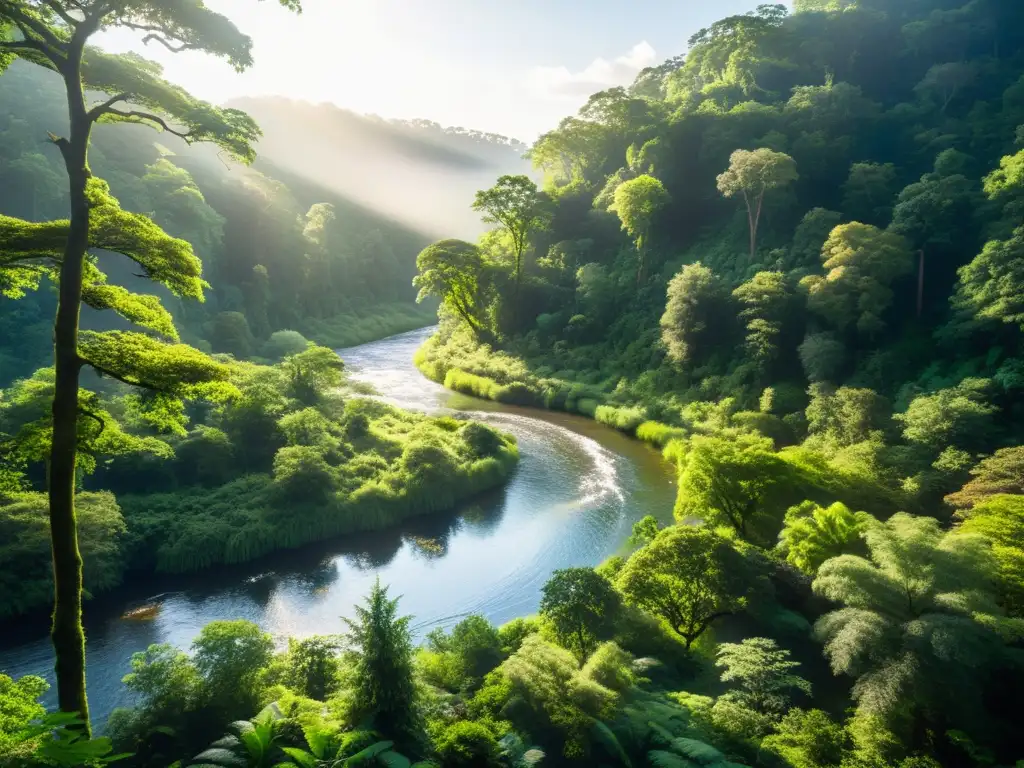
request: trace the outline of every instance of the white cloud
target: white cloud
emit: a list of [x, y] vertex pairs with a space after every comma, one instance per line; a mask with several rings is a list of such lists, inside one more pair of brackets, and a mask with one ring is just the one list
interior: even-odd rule
[[645, 41], [641, 41], [624, 54], [611, 61], [600, 57], [594, 60], [579, 72], [572, 72], [565, 66], [549, 67], [539, 66], [530, 71], [529, 84], [534, 91], [541, 95], [558, 98], [573, 98], [584, 97], [601, 90], [616, 86], [624, 86], [630, 84], [639, 72], [644, 68], [658, 63], [656, 52], [652, 46]]

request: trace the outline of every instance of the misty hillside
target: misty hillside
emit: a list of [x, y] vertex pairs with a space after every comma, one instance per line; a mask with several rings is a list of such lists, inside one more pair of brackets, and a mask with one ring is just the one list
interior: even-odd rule
[[531, 174], [530, 163], [521, 157], [528, 147], [513, 139], [463, 128], [446, 128], [426, 120], [396, 121], [358, 114], [329, 104], [316, 105], [281, 97], [241, 98], [228, 103], [253, 115], [264, 132], [256, 167], [275, 175], [270, 166], [315, 183], [369, 209], [433, 237], [450, 234], [471, 238], [485, 231], [477, 215], [469, 209], [475, 191], [489, 187], [500, 174]]
[[[237, 103], [251, 112], [266, 132], [253, 167], [240, 166], [211, 145], [189, 145], [169, 133], [133, 125], [96, 125], [89, 157], [93, 173], [108, 182], [124, 209], [150, 214], [173, 235], [190, 241], [203, 263], [203, 273], [212, 286], [202, 306], [169, 303], [184, 336], [196, 343], [208, 342], [214, 351], [254, 352], [273, 330], [297, 330], [322, 343], [341, 346], [423, 325], [432, 318], [429, 306], [414, 306], [415, 290], [411, 284], [418, 252], [443, 232], [473, 239], [485, 229], [469, 206], [476, 190], [489, 187], [498, 174], [529, 172], [524, 145], [508, 138], [461, 128], [444, 128], [427, 120], [393, 121], [359, 115], [328, 105], [316, 105], [279, 98], [259, 98]], [[66, 216], [68, 201], [60, 157], [45, 136], [67, 132], [66, 106], [58, 76], [16, 61], [0, 81], [0, 214], [40, 221]], [[0, 334], [18, 329], [39, 342], [0, 352], [0, 385], [30, 372], [48, 359], [53, 294], [43, 290], [20, 302], [1, 302]], [[114, 279], [142, 290], [143, 286], [123, 260], [102, 258]]]

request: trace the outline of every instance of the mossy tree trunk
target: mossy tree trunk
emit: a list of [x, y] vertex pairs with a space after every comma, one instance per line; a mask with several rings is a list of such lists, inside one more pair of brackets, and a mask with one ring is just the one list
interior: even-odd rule
[[91, 120], [87, 112], [81, 74], [84, 43], [90, 32], [83, 23], [68, 46], [68, 58], [60, 67], [66, 88], [70, 119], [69, 138], [55, 140], [62, 153], [69, 177], [71, 210], [69, 235], [60, 269], [59, 300], [54, 330], [55, 390], [52, 410], [53, 426], [48, 490], [55, 596], [51, 634], [56, 660], [55, 668], [60, 711], [78, 713], [90, 730], [85, 675], [85, 637], [82, 622], [82, 559], [79, 551], [75, 505], [79, 376], [82, 364], [78, 354], [79, 319], [83, 285], [83, 264], [88, 248], [90, 210], [86, 196], [86, 187], [89, 176], [87, 157]]

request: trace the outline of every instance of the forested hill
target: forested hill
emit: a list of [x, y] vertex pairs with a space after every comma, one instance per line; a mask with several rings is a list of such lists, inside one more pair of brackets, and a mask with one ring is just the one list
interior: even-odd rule
[[688, 55], [644, 72], [631, 87], [604, 90], [536, 142], [529, 154], [547, 177], [528, 236], [521, 290], [507, 287], [508, 235], [482, 239], [477, 305], [479, 336], [529, 360], [534, 375], [585, 384], [622, 403], [644, 402], [667, 417], [681, 404], [730, 398], [737, 406], [756, 408], [764, 389], [796, 394], [774, 403], [779, 416], [802, 410], [809, 384], [847, 385], [875, 390], [900, 412], [919, 394], [957, 388], [965, 379], [980, 378], [1001, 403], [1019, 383], [1020, 336], [1021, 180], [1024, 135], [1024, 4], [1015, 0], [798, 0], [793, 14], [780, 4], [721, 20], [693, 37]]
[[[231, 163], [206, 146], [189, 147], [175, 137], [140, 126], [97, 126], [89, 156], [93, 173], [108, 181], [124, 209], [148, 213], [171, 234], [189, 241], [203, 262], [205, 279], [213, 286], [204, 305], [182, 305], [165, 295], [185, 338], [214, 351], [246, 356], [259, 353], [266, 338], [275, 330], [292, 329], [329, 346], [343, 346], [423, 325], [430, 320], [429, 310], [414, 305], [415, 256], [442, 224], [468, 236], [480, 232], [479, 217], [467, 214], [473, 191], [498, 174], [528, 168], [521, 145], [509, 139], [463, 129], [444, 129], [427, 121], [391, 122], [339, 110], [280, 99], [253, 99], [244, 104], [266, 128], [256, 164], [250, 168]], [[58, 78], [38, 68], [16, 62], [0, 81], [0, 213], [38, 221], [67, 217], [67, 185], [60, 157], [46, 136], [66, 130], [66, 103]], [[0, 387], [49, 361], [54, 294], [44, 289], [16, 301], [0, 297]], [[112, 277], [129, 287], [135, 280], [120, 260], [103, 260]], [[86, 311], [85, 324], [99, 321]]]
[[489, 186], [498, 175], [530, 173], [530, 163], [523, 158], [527, 145], [507, 137], [460, 128], [446, 128], [426, 120], [400, 121], [362, 115], [327, 104], [317, 105], [276, 97], [234, 99], [229, 105], [247, 112], [256, 119], [263, 131], [256, 168], [266, 162], [304, 177], [432, 237], [453, 233], [472, 237], [484, 231], [479, 217], [468, 208], [476, 190]]

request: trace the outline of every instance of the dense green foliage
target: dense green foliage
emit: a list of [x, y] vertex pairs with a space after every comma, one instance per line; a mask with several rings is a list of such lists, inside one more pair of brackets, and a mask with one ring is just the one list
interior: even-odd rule
[[[378, 582], [346, 634], [294, 640], [278, 651], [267, 634], [245, 621], [213, 622], [187, 652], [161, 645], [136, 655], [125, 683], [139, 703], [111, 716], [109, 746], [132, 752], [126, 766], [301, 766], [597, 766], [821, 768], [998, 768], [1024, 758], [1019, 690], [1024, 678], [1024, 463], [1022, 457], [1024, 173], [1024, 8], [1008, 0], [797, 0], [793, 14], [777, 4], [723, 20], [693, 36], [688, 55], [643, 72], [632, 87], [600, 92], [529, 150], [545, 186], [511, 173], [479, 192], [471, 208], [496, 227], [476, 243], [446, 238], [422, 249], [413, 286], [440, 303], [441, 328], [416, 355], [423, 373], [457, 391], [502, 402], [578, 412], [659, 447], [677, 471], [675, 523], [639, 522], [624, 552], [597, 567], [557, 570], [544, 587], [539, 615], [496, 627], [475, 614], [413, 646], [409, 620]], [[174, 341], [178, 325], [222, 354], [211, 358], [137, 334], [82, 338], [95, 368], [136, 386], [164, 371], [164, 349], [213, 389], [169, 389], [167, 398], [104, 385], [83, 395], [81, 523], [87, 587], [107, 589], [129, 568], [179, 571], [246, 559], [267, 551], [436, 509], [505, 477], [517, 456], [512, 440], [480, 424], [403, 413], [352, 391], [334, 352], [306, 342], [307, 325], [282, 314], [302, 303], [313, 319], [334, 317], [332, 207], [321, 203], [281, 231], [303, 239], [300, 252], [256, 226], [263, 251], [213, 279], [237, 290], [213, 315], [165, 314], [93, 278], [87, 299]], [[2, 554], [30, 574], [29, 590], [2, 578], [10, 612], [22, 610], [48, 590], [39, 556], [47, 537], [40, 488], [52, 375], [45, 369], [15, 382], [0, 401], [0, 436], [10, 448], [0, 469]], [[0, 745], [23, 761], [48, 752], [38, 680], [0, 678]], [[180, 167], [148, 158], [149, 183], [203, 195]], [[265, 256], [302, 252], [307, 271], [271, 283]], [[46, 201], [46, 162], [22, 156], [4, 172], [29, 174]], [[0, 287], [13, 296], [50, 277], [9, 268]], [[140, 225], [94, 183], [99, 218]], [[53, 244], [66, 235], [59, 221], [29, 231]]]
[[[84, 487], [106, 490], [79, 494], [79, 532], [85, 563], [86, 589], [92, 594], [118, 585], [127, 570], [181, 572], [253, 559], [271, 551], [360, 530], [379, 530], [411, 516], [451, 508], [456, 502], [502, 482], [516, 465], [517, 453], [513, 439], [479, 423], [421, 416], [391, 407], [340, 386], [344, 383], [341, 360], [327, 348], [310, 346], [272, 365], [224, 360], [238, 395], [216, 407], [169, 414], [173, 430], [160, 432], [141, 413], [140, 396], [112, 387], [102, 397], [108, 411], [122, 415], [132, 432], [123, 434], [127, 445], [93, 444]], [[0, 496], [0, 528], [4, 533], [0, 556], [0, 616], [45, 606], [51, 597], [46, 502], [42, 493], [26, 491]], [[30, 380], [15, 383], [0, 403], [0, 429], [14, 435], [30, 478], [42, 478], [41, 456], [22, 437], [46, 404], [43, 387]]]
[[[281, 140], [282, 122], [305, 110], [304, 120], [288, 124], [287, 142], [308, 148], [340, 141], [355, 141], [354, 151], [413, 156], [421, 163], [470, 175], [463, 188], [491, 168], [516, 166], [521, 148], [506, 138], [426, 123], [374, 122], [340, 110], [269, 100], [243, 103], [266, 129], [260, 157], [252, 168], [225, 163], [215, 152], [187, 144], [168, 132], [157, 136], [142, 125], [96, 126], [89, 163], [126, 211], [146, 213], [167, 232], [190, 243], [203, 262], [203, 277], [212, 286], [203, 305], [189, 305], [161, 292], [183, 338], [203, 349], [246, 356], [263, 354], [262, 344], [274, 331], [290, 327], [328, 347], [350, 346], [429, 324], [435, 306], [415, 307], [410, 286], [416, 253], [428, 240], [418, 225], [399, 221], [392, 210], [370, 208], [351, 193], [334, 192], [330, 181], [288, 171], [290, 145]], [[0, 213], [37, 222], [67, 218], [68, 192], [58, 153], [45, 149], [44, 138], [67, 124], [66, 106], [57, 76], [17, 62], [0, 79]], [[5, 296], [18, 284], [7, 271], [0, 278], [0, 387], [46, 362], [55, 296], [47, 289], [15, 302]], [[99, 264], [112, 280], [134, 288], [140, 281], [111, 253], [99, 253]], [[109, 327], [109, 321], [86, 315], [86, 327]], [[400, 180], [387, 178], [386, 194], [400, 188]]]
[[[582, 413], [661, 448], [678, 472], [677, 526], [659, 531], [653, 520], [635, 530], [629, 559], [613, 558], [599, 568], [631, 607], [653, 615], [696, 655], [707, 655], [708, 628], [741, 614], [806, 659], [801, 628], [809, 624], [837, 678], [814, 690], [817, 709], [787, 711], [791, 694], [810, 695], [808, 683], [790, 673], [785, 651], [759, 638], [719, 647], [725, 676], [738, 689], [712, 699], [676, 694], [712, 751], [656, 748], [647, 758], [658, 767], [731, 761], [798, 766], [1008, 765], [1021, 758], [1018, 705], [1009, 703], [1021, 675], [1021, 410], [1018, 404], [1024, 353], [1020, 273], [1024, 122], [1024, 7], [999, 0], [805, 1], [726, 18], [692, 37], [688, 54], [642, 73], [632, 86], [595, 93], [580, 111], [540, 138], [529, 153], [545, 177], [541, 199], [550, 217], [531, 233], [517, 293], [501, 238], [490, 232], [475, 246], [473, 267], [482, 279], [469, 320], [442, 303], [440, 330], [416, 354], [421, 371], [450, 388], [495, 400]], [[794, 613], [763, 611], [774, 593]], [[845, 715], [834, 701], [848, 686], [853, 708]]]

